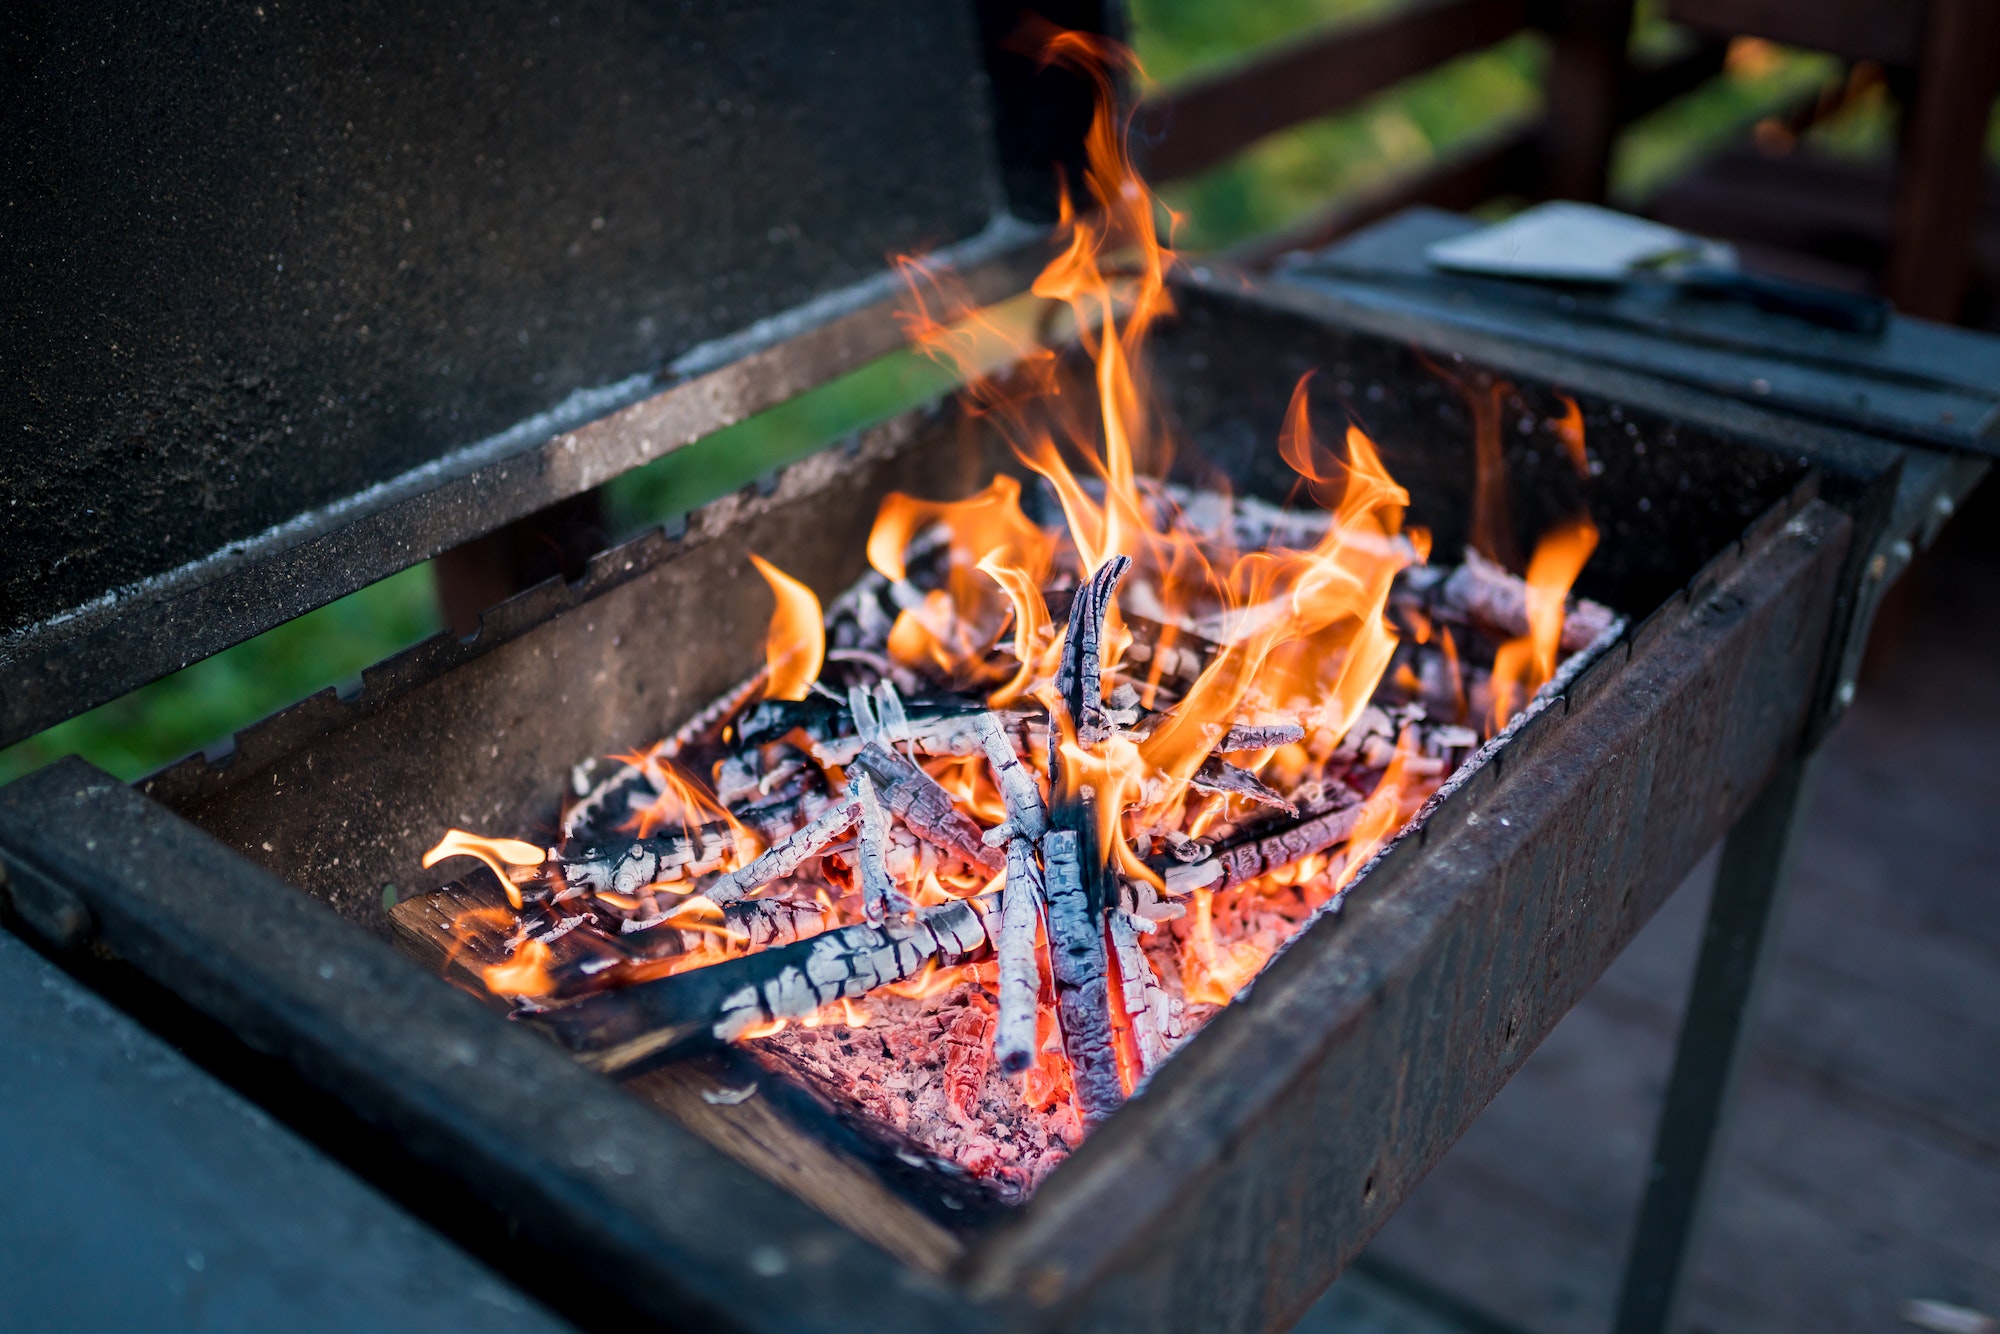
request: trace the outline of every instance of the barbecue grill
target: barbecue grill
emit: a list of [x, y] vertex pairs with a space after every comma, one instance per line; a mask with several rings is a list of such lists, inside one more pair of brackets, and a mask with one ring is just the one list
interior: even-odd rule
[[[765, 634], [752, 549], [831, 596], [860, 576], [868, 522], [885, 492], [965, 496], [1007, 462], [1000, 442], [949, 402], [905, 413], [490, 609], [471, 637], [439, 636], [366, 672], [359, 691], [318, 695], [133, 787], [67, 759], [0, 790], [9, 921], [396, 1197], [576, 1318], [751, 1329], [1276, 1328], [1302, 1314], [1712, 844], [1727, 834], [1712, 968], [1753, 957], [1815, 741], [1851, 693], [1852, 653], [1877, 592], [1973, 474], [1865, 436], [1448, 322], [1198, 269], [1177, 280], [1178, 320], [1157, 336], [1158, 378], [1188, 438], [1245, 494], [1284, 498], [1274, 441], [1291, 386], [1311, 368], [1320, 411], [1360, 419], [1445, 551], [1465, 544], [1474, 474], [1469, 410], [1433, 367], [1507, 380], [1530, 418], [1574, 396], [1603, 467], [1588, 495], [1605, 537], [1578, 590], [1629, 615], [1629, 628], [1551, 686], [1356, 879], [1341, 912], [1318, 919], [1018, 1208], [970, 1208], [948, 1183], [885, 1158], [806, 1092], [775, 1087], [753, 1106], [707, 1097], [744, 1077], [738, 1054], [708, 1052], [615, 1081], [461, 994], [392, 944], [387, 900], [441, 887], [452, 872], [414, 869], [441, 827], [547, 828], [573, 761], [667, 730], [740, 679]], [[63, 366], [35, 423], [93, 451], [89, 477], [28, 487], [49, 465], [9, 444], [10, 485], [36, 507], [9, 595], [5, 725], [11, 740], [414, 561], [565, 498], [896, 345], [893, 287], [870, 267], [890, 247], [930, 242], [986, 300], [1020, 289], [1043, 257], [1022, 215], [1043, 204], [1033, 172], [1075, 148], [1074, 88], [1008, 50], [1009, 14], [934, 15], [736, 16], [697, 37], [609, 9], [480, 21], [481, 50], [526, 70], [504, 95], [521, 117], [574, 118], [590, 132], [552, 147], [546, 122], [521, 131], [504, 177], [544, 202], [497, 266], [451, 271], [480, 240], [463, 222], [443, 226], [444, 275], [330, 300], [381, 303], [376, 334], [335, 342], [280, 327], [279, 302], [219, 310], [215, 295], [250, 291], [254, 256], [230, 222], [195, 220], [215, 259], [193, 267], [178, 351], [129, 369], [95, 344]], [[286, 26], [279, 47], [362, 53], [303, 104], [241, 71], [184, 111], [319, 115], [348, 93], [381, 160], [384, 200], [460, 147], [500, 156], [466, 111], [414, 116], [360, 91], [412, 69], [443, 79], [463, 33], [399, 20], [376, 34]], [[1670, 1291], [1745, 983], [1712, 987], [1720, 1074], [1685, 1055], [1676, 1093], [1696, 1140], [1663, 1153], [1634, 1292]], [[1565, 462], [1525, 433], [1508, 442], [1513, 512], [1533, 530], [1566, 504]], [[667, 221], [581, 277], [536, 267], [634, 216]], [[634, 104], [687, 137], [686, 176], [650, 163], [620, 133]], [[209, 451], [182, 490], [147, 490], [149, 456], [243, 433], [257, 449]], [[393, 251], [306, 242], [299, 264], [387, 276]], [[422, 186], [433, 208], [487, 184], [485, 165]], [[280, 179], [231, 183], [274, 208], [297, 191]], [[227, 145], [259, 162], [296, 132], [289, 129]], [[578, 45], [544, 72], [544, 23]], [[170, 540], [150, 548], [126, 530], [157, 513]], [[205, 359], [204, 397], [182, 393], [190, 350]], [[794, 222], [816, 245], [770, 266]], [[266, 39], [245, 30], [209, 35], [254, 55]], [[120, 512], [79, 502], [97, 481]], [[780, 201], [757, 196], [803, 162]], [[447, 316], [419, 339], [419, 311]]]

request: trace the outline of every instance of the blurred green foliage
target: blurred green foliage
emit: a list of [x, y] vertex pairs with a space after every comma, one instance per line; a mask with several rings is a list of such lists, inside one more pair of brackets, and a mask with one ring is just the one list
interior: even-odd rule
[[366, 668], [436, 632], [440, 627], [432, 567], [427, 563], [384, 580], [0, 752], [0, 784], [67, 753], [79, 753], [120, 778], [135, 779], [318, 690], [357, 681]]
[[[1545, 54], [1540, 38], [1525, 35], [1408, 81], [1358, 108], [1273, 134], [1233, 161], [1164, 192], [1180, 218], [1175, 242], [1184, 249], [1209, 250], [1286, 224], [1334, 197], [1417, 167], [1480, 136], [1494, 134], [1538, 112]], [[137, 777], [317, 690], [355, 680], [364, 668], [439, 631], [432, 573], [428, 565], [399, 574], [0, 753], [0, 783], [64, 753], [79, 752], [124, 779]], [[619, 537], [698, 507], [827, 444], [950, 390], [954, 376], [925, 357], [899, 352], [615, 480], [605, 489], [610, 525]], [[1714, 147], [1815, 94], [1841, 73], [1826, 57], [1762, 46], [1733, 61], [1726, 75], [1631, 128], [1621, 143], [1613, 174], [1615, 196], [1631, 207]], [[1131, 0], [1134, 44], [1150, 78], [1165, 85], [1221, 69], [1266, 45], [1397, 8], [1395, 0]], [[1850, 155], [1883, 155], [1894, 141], [1895, 107], [1877, 92], [1808, 134], [1809, 147]], [[1652, 59], [1671, 54], [1686, 39], [1658, 18], [1659, 0], [1641, 0], [1633, 41], [1634, 56]], [[2000, 152], [2000, 117], [1995, 118], [1993, 143]]]
[[950, 391], [958, 384], [957, 376], [924, 354], [905, 351], [889, 354], [859, 369], [613, 480], [605, 488], [608, 524], [619, 539], [651, 524], [674, 518], [751, 483], [821, 447]]

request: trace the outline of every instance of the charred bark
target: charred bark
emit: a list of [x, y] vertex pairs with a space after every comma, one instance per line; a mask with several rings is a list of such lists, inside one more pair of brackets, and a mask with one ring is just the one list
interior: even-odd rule
[[[1463, 562], [1443, 583], [1437, 594], [1445, 607], [1502, 638], [1518, 638], [1529, 634], [1526, 581], [1468, 548]], [[1578, 651], [1592, 644], [1618, 617], [1610, 608], [1584, 598], [1567, 605], [1559, 646], [1565, 653]]]
[[994, 872], [1005, 868], [1004, 855], [983, 844], [980, 827], [956, 808], [950, 797], [926, 772], [902, 756], [872, 743], [859, 752], [854, 765], [877, 785], [882, 802], [916, 835], [972, 864]]
[[1101, 665], [1104, 624], [1116, 587], [1132, 563], [1129, 557], [1114, 553], [1077, 591], [1070, 605], [1068, 627], [1055, 681], [1056, 688], [1069, 714], [1079, 745], [1094, 746], [1111, 735], [1113, 727], [1102, 700]]
[[1043, 876], [1034, 844], [1018, 835], [1009, 842], [1001, 931], [997, 944], [999, 1011], [994, 1053], [1004, 1071], [1016, 1075], [1035, 1064], [1038, 1053], [1037, 1033], [1042, 972], [1036, 949], [1036, 938], [1043, 911]]
[[862, 800], [851, 794], [837, 800], [806, 825], [773, 845], [749, 863], [710, 882], [702, 891], [715, 903], [728, 904], [769, 882], [789, 874], [810, 858], [823, 852], [859, 821], [862, 814]]
[[954, 965], [991, 948], [987, 919], [998, 908], [987, 899], [958, 900], [921, 911], [909, 920], [844, 926], [798, 943], [600, 994], [559, 1009], [525, 1013], [522, 1017], [599, 1070], [612, 1071], [710, 1042], [727, 1041], [771, 1020], [805, 1017], [841, 998], [859, 999], [875, 987], [912, 977], [930, 961]]
[[1070, 1062], [1079, 1107], [1088, 1122], [1103, 1120], [1124, 1101], [1117, 1071], [1110, 1017], [1106, 950], [1100, 915], [1093, 907], [1084, 873], [1084, 848], [1095, 854], [1094, 838], [1086, 844], [1074, 828], [1051, 828], [1042, 840], [1051, 970], [1065, 1052]]

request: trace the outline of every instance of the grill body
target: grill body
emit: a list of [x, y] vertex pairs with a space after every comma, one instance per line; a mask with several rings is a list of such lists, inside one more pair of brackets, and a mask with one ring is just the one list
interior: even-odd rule
[[1196, 454], [1238, 488], [1284, 499], [1276, 427], [1296, 375], [1316, 367], [1319, 421], [1360, 420], [1446, 554], [1464, 541], [1473, 475], [1470, 419], [1462, 397], [1430, 368], [1503, 376], [1537, 418], [1574, 394], [1604, 471], [1581, 493], [1557, 450], [1509, 428], [1514, 516], [1526, 536], [1584, 497], [1605, 535], [1579, 590], [1630, 615], [1633, 628], [1523, 722], [1358, 879], [1343, 912], [1315, 922], [1017, 1211], [964, 1227], [921, 1255], [901, 1240], [897, 1211], [811, 1207], [693, 1120], [665, 1115], [462, 996], [389, 946], [382, 888], [427, 889], [417, 858], [448, 824], [511, 833], [550, 825], [571, 763], [655, 738], [754, 666], [765, 627], [752, 550], [833, 593], [859, 575], [874, 505], [888, 490], [964, 495], [1009, 462], [993, 440], [947, 405], [906, 415], [692, 515], [679, 533], [652, 532], [599, 556], [579, 583], [551, 582], [495, 609], [469, 641], [440, 637], [370, 671], [356, 696], [320, 695], [239, 736], [226, 763], [194, 758], [132, 789], [68, 760], [0, 791], [0, 846], [21, 920], [58, 948], [106, 954], [221, 1035], [216, 1049], [247, 1083], [280, 1075], [332, 1109], [322, 1137], [394, 1190], [398, 1163], [454, 1194], [471, 1222], [406, 1188], [405, 1202], [535, 1270], [577, 1280], [540, 1295], [574, 1306], [601, 1300], [672, 1326], [800, 1329], [1037, 1328], [1244, 1330], [1283, 1326], [1326, 1286], [1683, 877], [1813, 732], [1853, 615], [1857, 565], [1893, 507], [1899, 454], [1867, 440], [1552, 355], [1194, 280], [1159, 348], [1159, 380]]

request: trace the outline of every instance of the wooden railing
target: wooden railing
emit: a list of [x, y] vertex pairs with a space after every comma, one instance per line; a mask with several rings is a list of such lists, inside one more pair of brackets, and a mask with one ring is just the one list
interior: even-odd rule
[[1464, 209], [1496, 195], [1602, 199], [1612, 149], [1621, 128], [1721, 74], [1730, 36], [1754, 35], [1915, 71], [1899, 85], [1911, 91], [1885, 246], [1884, 287], [1906, 311], [1951, 319], [1966, 285], [1973, 254], [1986, 115], [2000, 80], [2000, 0], [1669, 0], [1668, 13], [1701, 35], [1692, 49], [1652, 67], [1636, 67], [1626, 59], [1632, 0], [1417, 0], [1392, 14], [1260, 50], [1218, 72], [1153, 95], [1138, 107], [1139, 156], [1149, 179], [1162, 183], [1195, 176], [1279, 131], [1360, 105], [1402, 82], [1536, 26], [1550, 39], [1546, 110], [1538, 120], [1501, 125], [1405, 175], [1339, 198], [1277, 233], [1240, 245], [1231, 256], [1252, 264], [1327, 241], [1413, 203]]

